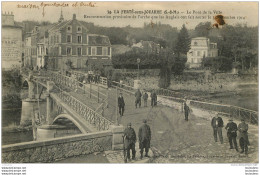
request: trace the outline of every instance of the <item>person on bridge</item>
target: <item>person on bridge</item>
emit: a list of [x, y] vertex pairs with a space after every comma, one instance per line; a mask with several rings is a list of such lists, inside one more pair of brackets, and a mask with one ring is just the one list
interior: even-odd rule
[[122, 95], [122, 93], [120, 93], [118, 99], [118, 104], [120, 117], [122, 117], [124, 113], [124, 108], [125, 104], [124, 99]]
[[135, 99], [136, 97], [135, 102], [135, 106], [137, 109], [137, 104], [138, 104], [140, 109], [141, 105], [141, 97], [142, 95], [140, 89], [138, 89], [135, 94]]
[[241, 153], [244, 153], [244, 151], [247, 156], [248, 153], [248, 144], [249, 146], [248, 131], [247, 133], [248, 129], [248, 124], [246, 124], [244, 119], [241, 119], [241, 123], [238, 126], [239, 136], [239, 140], [240, 148], [242, 149]]
[[144, 107], [147, 107], [148, 94], [145, 92], [143, 96], [144, 103]]
[[[227, 136], [229, 140], [230, 148], [230, 149], [234, 149], [235, 146], [235, 148], [238, 153], [237, 140], [236, 142], [237, 132], [237, 124], [233, 122], [233, 118], [232, 120], [230, 117], [229, 122], [226, 126], [225, 128], [227, 131]], [[233, 148], [233, 144], [234, 142], [234, 147]]]
[[131, 123], [129, 123], [128, 122], [127, 127], [124, 131], [124, 135], [123, 136], [125, 141], [124, 142], [124, 147], [126, 148], [127, 152], [127, 159], [130, 160], [130, 148], [132, 151], [132, 160], [135, 160], [136, 151], [135, 151], [136, 135], [135, 131], [134, 130], [131, 126]]
[[153, 107], [157, 105], [157, 96], [154, 90], [151, 92], [150, 98], [151, 96], [151, 106]]
[[184, 108], [185, 120], [188, 121], [188, 117], [190, 112], [190, 109], [186, 102], [184, 102]]
[[217, 134], [219, 137], [219, 141], [220, 139], [221, 144], [223, 144], [222, 127], [223, 129], [224, 123], [221, 117], [220, 118], [220, 114], [217, 114], [217, 116], [215, 116], [212, 118], [211, 125], [213, 129], [213, 133], [215, 142], [217, 142]]
[[148, 124], [147, 126], [147, 121], [145, 118], [143, 121], [143, 124], [139, 129], [138, 135], [139, 139], [139, 147], [141, 155], [141, 160], [143, 157], [143, 152], [145, 148], [145, 157], [149, 157], [148, 154], [150, 146], [151, 134], [150, 126]]

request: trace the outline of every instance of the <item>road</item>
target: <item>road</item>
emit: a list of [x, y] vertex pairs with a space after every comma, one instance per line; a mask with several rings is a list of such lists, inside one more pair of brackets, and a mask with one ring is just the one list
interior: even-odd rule
[[[192, 115], [190, 116], [189, 121], [185, 121], [183, 113], [170, 107], [160, 105], [153, 108], [149, 105], [151, 101], [148, 101], [148, 107], [143, 107], [143, 103], [141, 108], [135, 108], [135, 97], [122, 91], [126, 105], [125, 108], [125, 112], [123, 117], [119, 118], [119, 123], [126, 126], [130, 121], [137, 134], [139, 128], [142, 124], [143, 119], [147, 119], [148, 123], [151, 127], [152, 135], [151, 146], [154, 153], [158, 157], [154, 159], [154, 163], [254, 163], [258, 162], [258, 126], [249, 125], [249, 137], [250, 141], [249, 154], [248, 156], [238, 153], [234, 150], [230, 150], [228, 141], [225, 130], [223, 129], [224, 144], [220, 144], [219, 142], [215, 143], [213, 137], [213, 131], [210, 124], [211, 118], [212, 116], [206, 112], [195, 109]], [[116, 91], [113, 87], [108, 90], [109, 99], [108, 102], [108, 107], [105, 111], [105, 117], [111, 120], [115, 121], [116, 117], [116, 107], [117, 103], [116, 96]], [[88, 94], [83, 95], [79, 92], [71, 92], [72, 95], [83, 102], [85, 101], [95, 109], [98, 105], [97, 100], [90, 99]], [[227, 118], [223, 117], [225, 125], [227, 122]], [[107, 91], [101, 88], [101, 92], [105, 93]], [[234, 121], [238, 124], [240, 121]]]

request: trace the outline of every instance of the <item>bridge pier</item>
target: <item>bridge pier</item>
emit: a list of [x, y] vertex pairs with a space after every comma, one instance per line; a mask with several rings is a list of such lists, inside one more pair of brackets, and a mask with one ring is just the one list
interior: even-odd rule
[[117, 126], [115, 125], [111, 125], [111, 129], [113, 137], [112, 138], [112, 150], [122, 150], [123, 148], [123, 137], [122, 137], [124, 133], [124, 127], [121, 125]]
[[47, 101], [46, 110], [46, 122], [49, 126], [50, 125], [53, 123], [53, 118], [51, 114], [52, 114], [53, 108], [53, 101], [50, 96], [50, 92], [52, 91], [54, 86], [54, 82], [50, 81], [47, 81], [47, 92], [46, 97]]

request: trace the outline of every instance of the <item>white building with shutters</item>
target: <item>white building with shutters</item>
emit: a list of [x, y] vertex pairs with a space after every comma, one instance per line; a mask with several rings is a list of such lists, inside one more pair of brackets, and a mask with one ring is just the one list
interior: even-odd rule
[[217, 57], [218, 55], [217, 43], [211, 43], [209, 39], [205, 37], [195, 37], [197, 38], [192, 38], [191, 43], [191, 48], [187, 53], [187, 62], [189, 66], [189, 68], [197, 68], [201, 66], [202, 60], [205, 57]]

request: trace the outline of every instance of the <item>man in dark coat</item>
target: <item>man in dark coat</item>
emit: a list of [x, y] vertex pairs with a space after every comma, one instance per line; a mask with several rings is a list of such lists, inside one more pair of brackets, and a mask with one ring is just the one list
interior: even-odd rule
[[[229, 123], [227, 124], [225, 128], [227, 131], [227, 136], [229, 140], [230, 148], [230, 149], [234, 149], [235, 146], [236, 151], [238, 151], [237, 143], [236, 139], [237, 135], [237, 124], [232, 121], [234, 120], [230, 119], [229, 118]], [[233, 144], [234, 142], [234, 147], [233, 148]]]
[[188, 118], [190, 110], [189, 107], [186, 103], [185, 101], [184, 104], [184, 108], [185, 120], [188, 121]]
[[211, 122], [211, 125], [213, 129], [213, 133], [215, 142], [217, 142], [217, 135], [219, 135], [219, 139], [222, 145], [223, 143], [222, 129], [224, 124], [222, 119], [218, 113], [217, 118], [215, 115], [213, 118]]
[[145, 92], [143, 96], [144, 103], [144, 107], [147, 107], [148, 94]]
[[244, 151], [247, 156], [248, 153], [248, 144], [249, 146], [248, 131], [247, 133], [248, 129], [248, 124], [246, 124], [244, 119], [241, 119], [241, 123], [238, 126], [239, 136], [239, 140], [240, 146], [242, 150], [241, 153], [244, 153]]
[[124, 99], [122, 95], [122, 94], [121, 92], [118, 98], [118, 102], [119, 112], [120, 116], [123, 116], [124, 112], [124, 108], [125, 104]]
[[149, 125], [146, 124], [147, 122], [144, 118], [143, 123], [143, 124], [139, 129], [138, 135], [139, 139], [139, 145], [141, 156], [140, 158], [142, 159], [143, 157], [143, 151], [145, 148], [145, 157], [149, 157], [148, 154], [150, 146], [151, 135], [151, 131]]
[[137, 104], [138, 104], [140, 109], [141, 105], [141, 97], [142, 95], [140, 89], [138, 89], [135, 94], [135, 98], [136, 98], [135, 102], [135, 106], [137, 109]]
[[151, 105], [153, 108], [156, 104], [157, 106], [157, 96], [154, 90], [151, 92], [150, 98], [151, 96]]
[[136, 134], [134, 130], [131, 126], [131, 123], [128, 123], [127, 127], [124, 131], [124, 140], [125, 138], [124, 146], [127, 151], [127, 157], [129, 161], [130, 159], [130, 148], [132, 151], [132, 158], [134, 161], [136, 152], [135, 150], [136, 136]]

